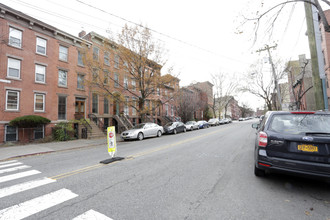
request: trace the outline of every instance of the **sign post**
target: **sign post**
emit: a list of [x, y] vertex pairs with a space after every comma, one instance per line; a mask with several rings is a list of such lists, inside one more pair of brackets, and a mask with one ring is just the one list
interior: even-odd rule
[[115, 127], [113, 126], [107, 128], [107, 146], [108, 152], [110, 156], [110, 159], [107, 159], [105, 160], [99, 162], [103, 164], [108, 164], [113, 162], [125, 159], [126, 158], [120, 157], [115, 157], [117, 153], [116, 133], [115, 128]]

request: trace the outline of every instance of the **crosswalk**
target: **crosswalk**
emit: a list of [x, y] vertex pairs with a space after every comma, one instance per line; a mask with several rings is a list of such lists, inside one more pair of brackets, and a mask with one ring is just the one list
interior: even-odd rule
[[[31, 166], [25, 165], [23, 163], [16, 160], [12, 160], [10, 161], [0, 162], [0, 185], [0, 201], [9, 198], [14, 195], [30, 190], [36, 189], [43, 186], [56, 183], [56, 180], [45, 177], [38, 177], [41, 173], [40, 171], [32, 169]], [[17, 204], [7, 207], [0, 206], [0, 220], [14, 220], [23, 219], [34, 215], [40, 212], [78, 197], [79, 195], [66, 188], [63, 188], [56, 191], [50, 192], [27, 201], [23, 201]], [[112, 219], [92, 209], [91, 209], [73, 218], [75, 220], [93, 219], [98, 220], [112, 220]], [[15, 180], [21, 180], [20, 183], [11, 185], [9, 184]], [[22, 182], [27, 177], [29, 180]], [[6, 188], [1, 186], [6, 183]], [[36, 179], [30, 179], [36, 177]]]

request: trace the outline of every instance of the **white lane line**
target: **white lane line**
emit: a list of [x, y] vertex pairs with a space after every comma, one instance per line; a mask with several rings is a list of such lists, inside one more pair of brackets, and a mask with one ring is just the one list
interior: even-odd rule
[[11, 161], [0, 162], [0, 165], [6, 164], [10, 163], [17, 162], [17, 160], [9, 160]]
[[2, 165], [0, 165], [0, 169], [12, 166], [21, 165], [24, 163], [18, 162], [17, 163], [13, 163]]
[[112, 219], [108, 217], [103, 214], [100, 213], [93, 210], [90, 210], [86, 212], [81, 215], [78, 216], [71, 220], [112, 220]]
[[22, 219], [47, 209], [53, 206], [57, 205], [66, 201], [74, 198], [78, 196], [78, 195], [71, 192], [70, 190], [66, 189], [62, 189], [57, 191], [41, 196], [25, 202], [12, 206], [2, 210], [0, 210], [0, 218], [1, 220], [18, 219]]
[[11, 172], [24, 169], [31, 168], [31, 166], [30, 166], [25, 165], [21, 166], [10, 168], [0, 170], [0, 174], [4, 173]]
[[15, 174], [8, 175], [6, 176], [0, 177], [0, 183], [16, 179], [25, 177], [41, 173], [40, 171], [34, 170], [29, 170], [31, 171], [27, 171]]
[[[43, 179], [39, 179], [23, 183], [0, 189], [0, 198], [2, 198], [11, 195], [21, 192], [38, 187], [44, 185], [55, 182], [57, 181], [49, 178], [41, 178]], [[1, 220], [1, 215], [0, 218]]]

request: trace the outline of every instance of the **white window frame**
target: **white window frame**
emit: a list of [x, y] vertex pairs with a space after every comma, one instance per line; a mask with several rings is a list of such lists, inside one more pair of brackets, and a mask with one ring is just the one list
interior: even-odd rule
[[[9, 39], [8, 44], [11, 46], [18, 48], [22, 48], [22, 38], [23, 32], [21, 30], [11, 27], [9, 27]], [[13, 43], [12, 40], [14, 38], [19, 40], [19, 43]]]
[[104, 63], [105, 65], [110, 66], [110, 53], [108, 52], [104, 52]]
[[[20, 79], [21, 67], [21, 60], [12, 58], [10, 57], [8, 57], [7, 73], [7, 77], [9, 78], [16, 79]], [[18, 69], [18, 77], [14, 76], [11, 76], [10, 73], [10, 68], [14, 69]], [[14, 63], [15, 62], [17, 63]]]
[[[7, 135], [7, 127], [12, 127], [14, 126], [6, 125], [5, 126], [5, 132], [4, 136], [5, 142], [8, 142], [7, 137], [6, 139]], [[15, 141], [19, 140], [18, 139], [18, 129], [16, 126], [16, 133], [15, 131], [16, 135]]]
[[[60, 45], [59, 48], [59, 60], [66, 62], [68, 61], [68, 58], [69, 48], [65, 46]], [[64, 55], [66, 56], [62, 59], [61, 55], [65, 56]], [[61, 50], [62, 48], [62, 52]], [[64, 48], [64, 52], [63, 50]]]
[[97, 47], [93, 47], [93, 60], [98, 61], [99, 59], [99, 50], [101, 50]]
[[[45, 110], [45, 94], [41, 93], [34, 93], [34, 111], [37, 112], [44, 112]], [[42, 97], [42, 102], [43, 100], [42, 105], [42, 110], [40, 110], [36, 109], [36, 105], [37, 103], [36, 101], [37, 95], [41, 95]]]
[[127, 76], [126, 76], [124, 76], [124, 88], [127, 89], [128, 89], [128, 83], [129, 85], [128, 78]]
[[124, 112], [125, 115], [129, 115], [129, 108], [128, 104], [129, 100], [129, 97], [125, 97]]
[[[37, 37], [36, 40], [36, 52], [37, 54], [46, 55], [47, 53], [47, 40], [43, 38], [39, 37]], [[38, 46], [43, 47], [41, 48], [45, 48], [45, 52], [43, 53], [38, 51]]]
[[[45, 83], [46, 81], [46, 66], [41, 65], [39, 64], [35, 64], [35, 82], [38, 83]], [[39, 81], [37, 78], [38, 73], [39, 75], [43, 75], [43, 81]]]
[[136, 83], [135, 79], [132, 79], [131, 82], [132, 87], [132, 91], [136, 91]]
[[[85, 75], [83, 74], [79, 74], [78, 72], [77, 77], [77, 89], [84, 90], [85, 88], [85, 84], [84, 86], [85, 82]], [[80, 84], [81, 88], [79, 88], [79, 82]], [[79, 81], [79, 77], [81, 80]]]
[[114, 58], [114, 67], [117, 69], [119, 69], [120, 62], [119, 55], [116, 54]]
[[[58, 71], [58, 86], [63, 87], [67, 87], [68, 72], [68, 71], [60, 69]], [[66, 73], [65, 74], [65, 85], [60, 83], [61, 82], [60, 79], [60, 72]]]
[[120, 86], [119, 81], [119, 75], [120, 74], [116, 73], [114, 75], [114, 87], [117, 88]]
[[168, 104], [166, 104], [165, 107], [165, 115], [168, 116], [169, 116], [168, 111]]
[[[20, 92], [16, 90], [8, 90], [10, 89], [6, 90], [6, 103], [5, 110], [8, 111], [17, 111], [19, 110]], [[8, 109], [8, 93], [11, 92], [15, 92], [17, 95], [17, 108], [15, 109]]]

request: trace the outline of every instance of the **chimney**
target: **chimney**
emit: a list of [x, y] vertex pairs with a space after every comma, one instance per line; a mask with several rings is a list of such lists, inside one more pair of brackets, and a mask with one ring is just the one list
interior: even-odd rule
[[77, 35], [81, 38], [84, 37], [86, 34], [87, 33], [83, 30]]

